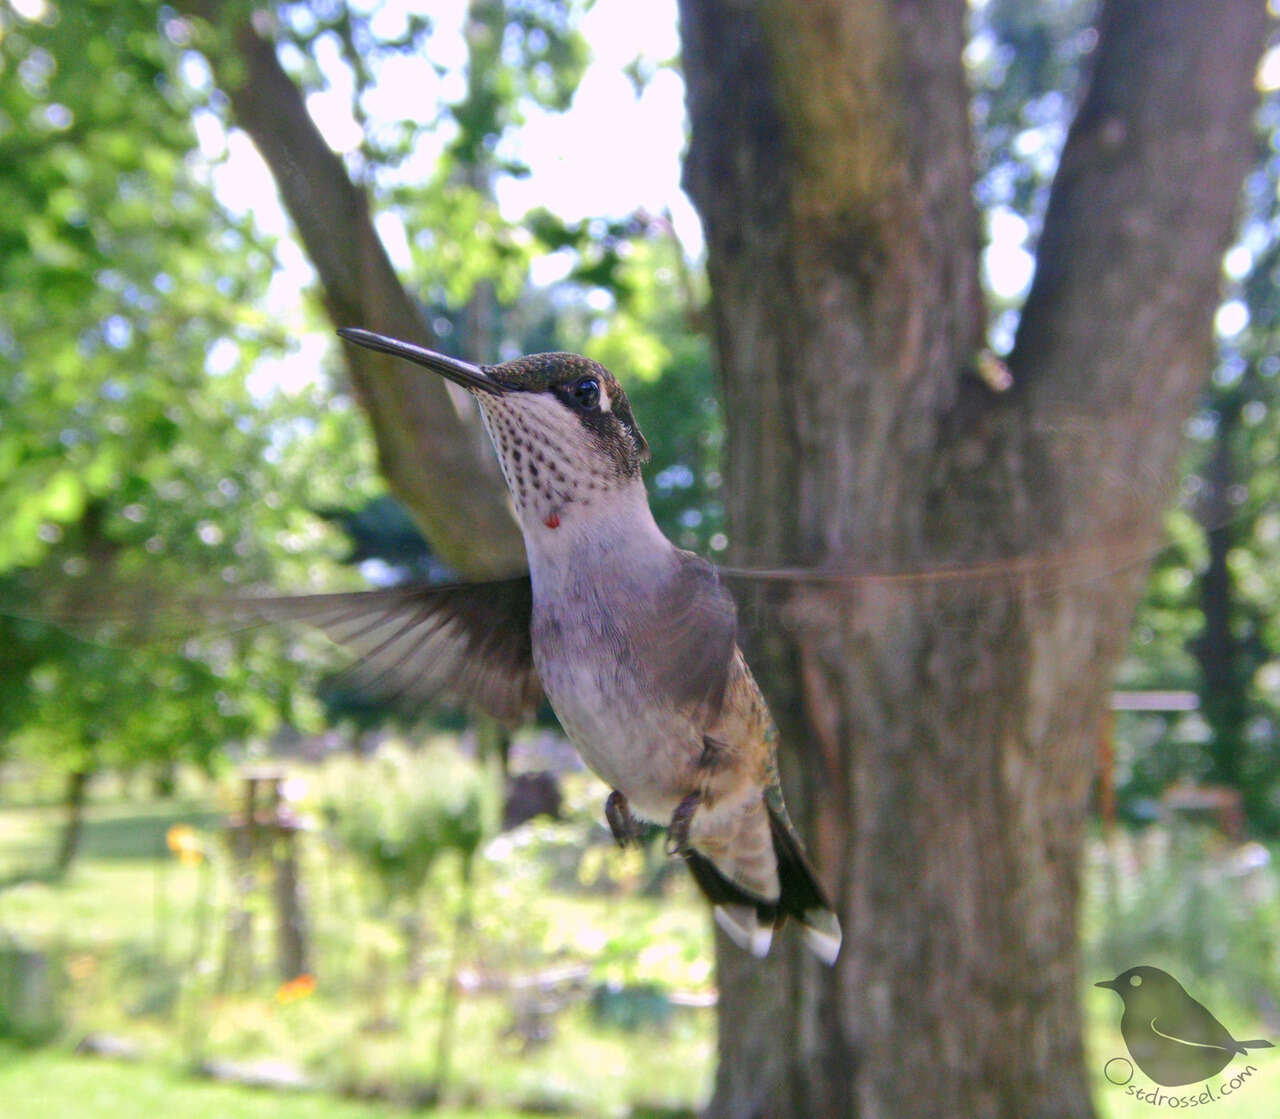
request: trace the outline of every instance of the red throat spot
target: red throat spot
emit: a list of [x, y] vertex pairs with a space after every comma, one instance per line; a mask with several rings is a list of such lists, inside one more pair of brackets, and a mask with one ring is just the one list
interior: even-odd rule
[[557, 513], [553, 512], [544, 519], [544, 523], [547, 528], [552, 529], [558, 528], [560, 524], [560, 519]]

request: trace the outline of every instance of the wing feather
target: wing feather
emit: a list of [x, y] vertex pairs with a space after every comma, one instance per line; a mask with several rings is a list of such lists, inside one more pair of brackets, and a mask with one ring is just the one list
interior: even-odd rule
[[737, 614], [735, 604], [713, 565], [693, 553], [681, 552], [674, 577], [660, 590], [648, 624], [640, 626], [635, 635], [641, 663], [649, 666], [662, 693], [673, 697], [677, 705], [711, 721], [722, 705], [737, 641]]
[[416, 704], [443, 695], [479, 708], [510, 724], [530, 718], [544, 695], [533, 664], [531, 636], [532, 594], [529, 576], [490, 582], [408, 586], [346, 593], [293, 596], [246, 596], [218, 601], [211, 611], [230, 621], [300, 622], [317, 629], [359, 659], [351, 674], [358, 687], [372, 695]]

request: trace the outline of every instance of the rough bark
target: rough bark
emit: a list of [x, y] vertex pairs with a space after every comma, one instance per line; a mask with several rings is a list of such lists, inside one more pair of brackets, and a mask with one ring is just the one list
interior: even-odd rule
[[786, 626], [759, 640], [754, 654], [782, 730], [789, 796], [846, 923], [846, 948], [828, 973], [788, 939], [764, 966], [720, 944], [720, 1061], [712, 1116], [1085, 1116], [1091, 1113], [1081, 1050], [1076, 915], [1081, 850], [1098, 719], [1140, 585], [1140, 566], [1125, 562], [1153, 547], [1184, 424], [1207, 370], [1220, 264], [1248, 160], [1253, 71], [1264, 37], [1261, 1], [1121, 0], [1103, 6], [1093, 69], [1052, 190], [1033, 281], [1010, 362], [1015, 387], [999, 396], [967, 374], [984, 332], [963, 50], [963, 0], [681, 0], [681, 22], [692, 135], [685, 180], [705, 223], [728, 432], [726, 492], [736, 559], [911, 571], [952, 568], [954, 578], [862, 580], [854, 591], [811, 588], [790, 601]]
[[[282, 198], [320, 280], [326, 306], [334, 326], [359, 326], [428, 346], [436, 344], [423, 317], [399, 281], [374, 228], [365, 193], [350, 177], [342, 161], [327, 145], [309, 115], [300, 90], [282, 69], [273, 43], [249, 22], [239, 23], [209, 56], [219, 85], [228, 94], [237, 122], [249, 134], [273, 173]], [[467, 394], [405, 362], [356, 347], [344, 347], [344, 355], [355, 391], [371, 421], [383, 473], [397, 496], [415, 516], [436, 553], [459, 572], [472, 577], [494, 577], [522, 570], [527, 560], [497, 465]], [[215, 24], [223, 15], [219, 0], [193, 0], [189, 6]]]

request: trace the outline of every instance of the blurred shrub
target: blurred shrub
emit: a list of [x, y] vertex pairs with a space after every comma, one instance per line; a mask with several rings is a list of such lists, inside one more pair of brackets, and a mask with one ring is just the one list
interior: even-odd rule
[[319, 804], [324, 817], [349, 853], [372, 875], [381, 888], [383, 904], [417, 900], [438, 857], [447, 852], [457, 852], [468, 868], [482, 841], [496, 831], [501, 808], [497, 779], [478, 762], [444, 746], [416, 752], [390, 745], [369, 760], [339, 760], [326, 768]]
[[48, 954], [13, 943], [0, 943], [0, 1037], [32, 1045], [43, 1043], [55, 1035], [64, 1025], [63, 987], [58, 966]]
[[1110, 843], [1093, 848], [1085, 943], [1086, 977], [1092, 982], [1140, 964], [1164, 967], [1186, 985], [1195, 983], [1206, 998], [1216, 995], [1255, 1009], [1280, 1002], [1280, 884], [1272, 854], [1261, 843], [1232, 844], [1205, 828], [1180, 824], [1172, 828], [1151, 828], [1140, 834], [1119, 832]]

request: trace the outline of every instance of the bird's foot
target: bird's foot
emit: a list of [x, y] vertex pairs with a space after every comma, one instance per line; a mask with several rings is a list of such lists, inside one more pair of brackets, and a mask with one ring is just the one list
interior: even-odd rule
[[689, 834], [691, 822], [695, 811], [701, 802], [701, 795], [695, 792], [687, 796], [677, 805], [669, 824], [666, 851], [668, 855], [685, 855], [689, 849]]
[[709, 776], [716, 773], [728, 758], [729, 748], [726, 744], [709, 736], [703, 736], [703, 747], [697, 763], [697, 768]]
[[605, 815], [614, 839], [620, 847], [625, 847], [630, 842], [639, 843], [640, 825], [631, 812], [626, 798], [618, 790], [613, 790], [607, 798], [604, 809]]
[[[669, 825], [666, 849], [668, 855], [686, 855], [689, 850], [689, 832], [692, 818], [700, 803], [709, 803], [710, 794], [705, 787], [700, 791], [689, 794], [677, 805]], [[729, 747], [710, 736], [704, 736], [702, 750], [696, 763], [697, 777], [700, 784], [705, 784], [706, 779], [716, 774], [727, 760]]]

